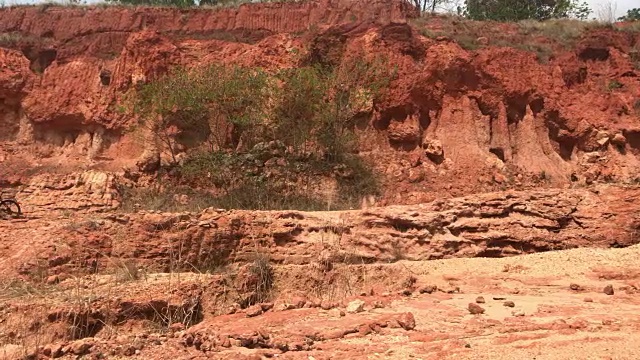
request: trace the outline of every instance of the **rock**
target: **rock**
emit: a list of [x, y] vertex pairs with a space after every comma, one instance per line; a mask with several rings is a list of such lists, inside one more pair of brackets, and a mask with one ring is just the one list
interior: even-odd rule
[[319, 338], [325, 340], [339, 339], [344, 337], [345, 335], [345, 330], [337, 329], [330, 329], [328, 330], [321, 330], [321, 331], [318, 335]]
[[512, 301], [506, 301], [502, 304], [506, 307], [513, 307], [511, 308], [515, 307], [515, 303]]
[[358, 313], [363, 311], [364, 310], [365, 302], [361, 300], [358, 299], [351, 302], [347, 305], [346, 311], [349, 313]]
[[169, 329], [175, 332], [184, 330], [185, 329], [185, 325], [182, 323], [174, 323], [169, 326]]
[[273, 308], [274, 307], [274, 303], [260, 303], [259, 305], [261, 308], [263, 312], [265, 312]]
[[608, 319], [603, 319], [602, 321], [602, 325], [611, 325], [613, 323], [612, 320]]
[[493, 181], [496, 183], [501, 184], [507, 182], [507, 179], [503, 174], [499, 173], [495, 173], [493, 176]]
[[603, 290], [603, 292], [607, 295], [614, 295], [614, 290], [612, 285], [607, 285]]
[[263, 312], [263, 310], [261, 306], [259, 305], [253, 305], [245, 310], [245, 313], [247, 317], [253, 317], [261, 315]]
[[619, 133], [618, 133], [614, 135], [615, 136], [611, 139], [611, 143], [615, 145], [620, 146], [622, 147], [626, 145], [627, 141], [626, 137], [623, 134]]
[[430, 286], [426, 286], [420, 289], [420, 291], [419, 291], [421, 294], [424, 293], [430, 294], [436, 291], [437, 291], [437, 286], [433, 285], [428, 285]]
[[92, 343], [91, 343], [86, 340], [82, 339], [74, 342], [69, 346], [69, 351], [74, 354], [77, 355], [83, 355], [87, 354], [93, 345]]
[[409, 169], [409, 173], [408, 180], [411, 183], [416, 183], [420, 182], [425, 179], [424, 178], [424, 171], [420, 168], [411, 168], [413, 169]]
[[423, 143], [422, 145], [425, 150], [425, 152], [429, 157], [433, 157], [440, 158], [444, 155], [444, 153], [442, 145], [440, 141], [435, 139], [424, 139]]
[[386, 326], [390, 328], [401, 328], [401, 326], [397, 319], [395, 318], [393, 318], [386, 321]]
[[372, 304], [372, 307], [373, 309], [384, 308], [384, 306], [385, 306], [383, 302], [379, 300], [375, 300]]
[[573, 283], [571, 284], [570, 285], [570, 289], [574, 291], [582, 291], [583, 289], [580, 285]]
[[136, 351], [136, 350], [134, 346], [126, 346], [123, 352], [124, 355], [127, 356], [131, 356], [135, 355]]
[[485, 301], [484, 297], [480, 296], [476, 298], [475, 302], [479, 304], [481, 304], [485, 303]]
[[468, 311], [472, 314], [476, 315], [479, 314], [483, 314], [485, 311], [485, 309], [475, 303], [469, 303], [468, 306]]
[[412, 295], [412, 290], [410, 289], [405, 289], [401, 291], [400, 294], [404, 296], [408, 296]]
[[330, 310], [336, 306], [332, 303], [327, 301], [322, 301], [320, 305], [320, 307], [324, 310]]
[[441, 289], [439, 290], [447, 293], [450, 294], [460, 293], [461, 291], [459, 287], [457, 286], [453, 286], [447, 289]]
[[476, 41], [479, 45], [486, 46], [489, 44], [489, 39], [486, 37], [478, 37], [476, 40]]
[[422, 164], [422, 154], [418, 152], [414, 152], [409, 155], [409, 160], [410, 166], [414, 168]]
[[224, 339], [222, 339], [221, 344], [222, 347], [227, 348], [231, 347], [231, 343], [229, 338], [228, 337], [224, 337]]
[[53, 358], [58, 358], [64, 355], [63, 349], [61, 345], [59, 344], [47, 344], [43, 349], [43, 354], [46, 356]]
[[52, 276], [48, 276], [46, 280], [46, 284], [51, 285], [53, 285], [59, 283], [60, 279], [59, 279], [58, 275], [50, 275]]
[[369, 325], [365, 324], [366, 325], [361, 325], [358, 329], [358, 333], [361, 335], [365, 336], [373, 332], [372, 328]]
[[416, 325], [414, 316], [411, 312], [407, 312], [400, 315], [400, 316], [397, 320], [401, 327], [405, 330], [412, 330], [414, 329]]
[[605, 131], [597, 131], [593, 136], [594, 139], [598, 145], [602, 146], [606, 145], [609, 141], [610, 137], [608, 133]]
[[341, 309], [339, 313], [340, 317], [342, 317], [346, 316], [346, 313], [342, 310]]
[[404, 121], [400, 122], [396, 121], [392, 121], [389, 126], [387, 130], [388, 137], [390, 141], [398, 143], [407, 144], [417, 144], [421, 136], [421, 132], [419, 124], [415, 121], [411, 121], [411, 118], [408, 118]]
[[212, 227], [211, 223], [209, 221], [205, 220], [198, 222], [198, 224], [197, 224], [199, 227], [210, 228]]
[[291, 300], [291, 304], [292, 304], [294, 308], [298, 309], [303, 308], [307, 301], [305, 298], [301, 297], [296, 297]]
[[522, 311], [521, 310], [517, 310], [512, 312], [512, 316], [517, 317], [521, 317], [525, 316], [525, 313]]
[[584, 302], [593, 302], [593, 299], [591, 298], [586, 298], [585, 297]]
[[587, 152], [589, 153], [584, 153], [582, 158], [585, 163], [595, 163], [600, 159], [601, 155], [599, 152]]

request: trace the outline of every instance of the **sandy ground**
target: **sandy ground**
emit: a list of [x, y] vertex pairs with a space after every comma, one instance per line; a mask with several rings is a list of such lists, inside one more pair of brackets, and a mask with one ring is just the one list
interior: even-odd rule
[[[145, 344], [134, 357], [146, 359], [227, 359], [241, 358], [327, 359], [637, 359], [640, 354], [640, 276], [640, 245], [621, 249], [577, 249], [498, 259], [480, 258], [365, 265], [373, 281], [385, 276], [387, 284], [403, 281], [407, 274], [415, 278], [411, 293], [385, 292], [349, 297], [328, 311], [315, 307], [285, 310], [276, 307], [258, 316], [249, 317], [242, 311], [232, 315], [206, 316], [200, 323], [154, 342], [149, 339], [159, 335], [145, 328], [123, 326], [116, 331], [116, 340], [99, 333], [95, 337], [78, 340], [95, 344], [91, 354], [99, 353], [111, 358], [125, 358], [115, 354], [109, 357], [109, 350], [123, 346], [117, 343], [141, 341]], [[185, 345], [185, 338], [191, 335], [222, 335], [237, 339], [259, 333], [291, 344], [308, 344], [294, 351], [282, 351], [275, 348], [245, 346], [239, 342], [207, 352]], [[122, 298], [154, 297], [176, 285], [176, 275], [149, 274], [145, 279], [110, 287], [112, 293]], [[17, 304], [42, 303], [43, 299], [36, 296], [22, 297], [3, 297], [4, 329], [0, 330], [5, 360], [15, 358], [17, 346], [6, 337], [12, 323], [10, 309]], [[410, 312], [415, 320], [415, 327], [408, 330], [392, 325], [375, 328], [374, 324], [392, 324], [388, 320]], [[357, 313], [345, 312], [348, 303], [357, 298], [365, 302], [364, 311]], [[183, 274], [180, 280], [183, 284], [194, 282], [206, 283], [206, 275]], [[471, 314], [468, 309], [469, 303], [476, 303], [478, 297], [484, 297], [483, 314]], [[92, 285], [84, 286], [96, 292], [108, 282], [103, 278]], [[295, 273], [296, 266], [280, 266], [278, 273]], [[440, 290], [429, 293], [419, 290], [436, 285]], [[614, 295], [607, 295], [603, 290], [608, 284], [614, 288]], [[51, 292], [47, 301], [64, 298]], [[361, 331], [363, 325], [370, 326], [372, 331]], [[513, 301], [513, 307], [505, 306], [506, 301]], [[334, 338], [329, 333], [342, 332]], [[64, 358], [81, 358], [74, 355], [68, 355]]]

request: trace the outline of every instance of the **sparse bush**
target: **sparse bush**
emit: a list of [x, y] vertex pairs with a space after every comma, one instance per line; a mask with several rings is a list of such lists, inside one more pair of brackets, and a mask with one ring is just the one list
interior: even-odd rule
[[116, 268], [116, 278], [118, 282], [125, 282], [139, 280], [142, 276], [142, 272], [135, 260], [129, 259], [131, 260], [119, 260], [115, 262]]
[[542, 36], [546, 38], [555, 40], [566, 48], [572, 47], [585, 31], [606, 26], [606, 25], [595, 22], [566, 19], [552, 19], [546, 21], [524, 20], [517, 23], [520, 34], [531, 37]]
[[274, 283], [274, 272], [270, 262], [270, 258], [268, 254], [255, 252], [254, 259], [250, 266], [250, 272], [257, 277], [257, 281], [254, 296], [248, 305], [269, 301]]
[[615, 80], [611, 80], [608, 84], [608, 90], [611, 91], [622, 88], [624, 86], [619, 81], [614, 79]]
[[[136, 94], [134, 110], [171, 153], [173, 163], [177, 164], [177, 145], [198, 136], [209, 139], [208, 151], [202, 151], [202, 146], [190, 153], [172, 173], [169, 183], [209, 189], [205, 197], [207, 205], [226, 208], [318, 210], [332, 208], [335, 200], [338, 208], [351, 207], [359, 203], [363, 195], [375, 194], [377, 182], [365, 163], [352, 153], [356, 148], [355, 126], [358, 116], [370, 113], [394, 75], [386, 62], [377, 59], [370, 61], [350, 61], [334, 68], [314, 65], [280, 71], [270, 76], [261, 70], [236, 67], [211, 66], [200, 69], [178, 70], [163, 78], [143, 86]], [[122, 194], [129, 198], [122, 205], [130, 211], [134, 203], [141, 208], [169, 210], [179, 208], [171, 191], [123, 189]], [[306, 163], [321, 165], [308, 167], [321, 177], [335, 177], [339, 186], [339, 199], [319, 201], [300, 189], [300, 179], [312, 180], [299, 171]], [[277, 158], [287, 165], [278, 165], [276, 175], [264, 166], [265, 161]], [[198, 148], [197, 141], [188, 146]], [[274, 143], [278, 149], [269, 148]]]
[[327, 90], [327, 85], [322, 68], [318, 66], [307, 66], [307, 67], [288, 69], [283, 70], [277, 75], [282, 83], [280, 90], [279, 103], [274, 112], [275, 123], [273, 128], [274, 136], [292, 148], [297, 152], [306, 151], [307, 142], [312, 139], [314, 128], [317, 126], [313, 120], [325, 108], [324, 96]]
[[548, 1], [536, 0], [532, 1], [528, 0], [466, 0], [465, 16], [472, 19], [477, 20], [516, 21], [526, 19], [546, 20], [556, 18], [571, 18], [586, 19], [591, 12], [591, 10], [586, 2], [581, 3], [577, 0], [556, 0]]
[[210, 142], [212, 149], [236, 148], [241, 140], [248, 146], [255, 142], [255, 137], [264, 132], [263, 125], [268, 97], [268, 78], [262, 70], [231, 66], [212, 65], [207, 67], [195, 69], [179, 69], [167, 76], [144, 85], [135, 95], [134, 110], [141, 118], [142, 124], [154, 133], [171, 154], [173, 162], [176, 163], [176, 146], [178, 141], [196, 137]]

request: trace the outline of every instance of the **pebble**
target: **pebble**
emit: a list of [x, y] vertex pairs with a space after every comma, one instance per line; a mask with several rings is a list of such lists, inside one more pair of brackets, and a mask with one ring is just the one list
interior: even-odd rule
[[515, 307], [515, 303], [512, 301], [506, 301], [502, 304], [507, 307], [513, 307], [511, 308]]
[[397, 320], [401, 327], [405, 330], [410, 330], [414, 329], [416, 325], [414, 315], [410, 312], [409, 312], [402, 314]]
[[485, 303], [485, 301], [484, 297], [480, 296], [476, 298], [475, 302], [479, 304], [481, 304]]
[[472, 314], [476, 315], [479, 314], [483, 314], [485, 311], [485, 309], [478, 305], [474, 303], [469, 303], [468, 306], [468, 311]]
[[614, 295], [614, 290], [612, 285], [607, 285], [603, 290], [603, 292], [607, 295]]
[[365, 302], [361, 300], [358, 299], [351, 302], [347, 305], [346, 311], [350, 313], [358, 313], [363, 311], [364, 310]]
[[437, 286], [433, 285], [428, 285], [430, 286], [426, 286], [422, 288], [421, 288], [419, 292], [421, 293], [425, 293], [430, 294], [436, 291], [437, 290]]
[[579, 285], [574, 283], [573, 283], [571, 284], [570, 285], [570, 289], [574, 291], [580, 291], [584, 289]]

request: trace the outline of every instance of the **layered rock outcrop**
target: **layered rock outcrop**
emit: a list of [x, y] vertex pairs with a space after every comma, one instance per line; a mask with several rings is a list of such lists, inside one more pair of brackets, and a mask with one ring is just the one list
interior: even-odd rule
[[[138, 134], [127, 132], [137, 121], [123, 103], [123, 96], [137, 84], [148, 82], [177, 66], [198, 66], [210, 63], [230, 63], [274, 69], [299, 66], [311, 58], [338, 64], [352, 57], [383, 57], [398, 71], [385, 99], [369, 109], [367, 122], [357, 130], [360, 154], [377, 166], [385, 181], [378, 204], [416, 203], [486, 191], [608, 182], [633, 182], [640, 168], [640, 129], [637, 100], [640, 88], [634, 50], [640, 38], [633, 31], [602, 28], [587, 29], [567, 46], [548, 39], [550, 55], [542, 62], [534, 53], [517, 48], [516, 42], [530, 40], [514, 25], [484, 26], [490, 35], [474, 41], [475, 50], [457, 38], [459, 30], [440, 36], [431, 35], [436, 29], [442, 34], [448, 19], [439, 17], [419, 19], [407, 2], [312, 1], [300, 3], [243, 5], [236, 9], [192, 9], [17, 7], [0, 10], [0, 30], [13, 39], [0, 45], [0, 65], [3, 69], [0, 86], [2, 137], [0, 171], [26, 184], [31, 172], [24, 170], [40, 164], [59, 166], [62, 162], [67, 173], [89, 166], [102, 170], [116, 171], [135, 166], [147, 146]], [[513, 40], [507, 47], [500, 34]]]

